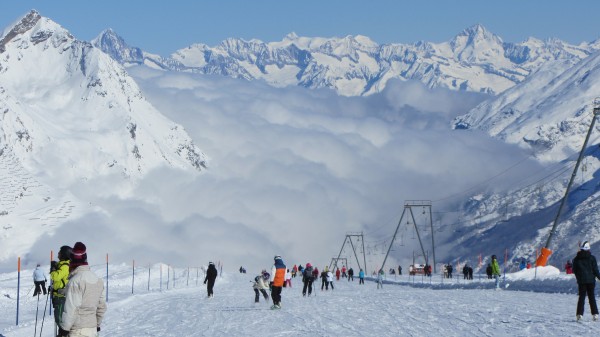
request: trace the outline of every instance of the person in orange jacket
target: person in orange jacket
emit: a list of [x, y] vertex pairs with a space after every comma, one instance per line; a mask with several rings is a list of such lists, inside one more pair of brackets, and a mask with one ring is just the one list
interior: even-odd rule
[[274, 264], [272, 268], [272, 271], [270, 280], [272, 285], [271, 290], [271, 297], [273, 301], [273, 305], [270, 309], [281, 309], [281, 294], [284, 282], [285, 281], [286, 267], [280, 255], [276, 255], [274, 258]]

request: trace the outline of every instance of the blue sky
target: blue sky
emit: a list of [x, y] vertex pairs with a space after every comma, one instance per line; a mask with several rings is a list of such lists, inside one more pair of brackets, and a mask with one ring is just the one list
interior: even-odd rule
[[577, 44], [583, 41], [591, 41], [600, 37], [599, 21], [600, 1], [594, 0], [561, 1], [557, 0], [423, 0], [415, 1], [393, 0], [310, 0], [298, 1], [270, 0], [178, 1], [160, 2], [133, 0], [114, 0], [92, 1], [70, 0], [28, 0], [22, 1], [3, 1], [0, 13], [0, 27], [6, 27], [31, 9], [35, 9], [63, 26], [79, 39], [90, 40], [107, 28], [112, 28], [131, 45], [165, 56], [192, 43], [205, 43], [213, 47], [227, 37], [255, 38], [265, 41], [280, 41], [288, 32], [295, 32], [301, 36], [315, 36], [330, 37], [362, 34], [368, 36], [378, 43], [411, 43], [421, 40], [435, 42], [447, 41], [464, 29], [479, 22], [507, 42], [519, 42], [531, 36], [543, 39], [553, 37]]

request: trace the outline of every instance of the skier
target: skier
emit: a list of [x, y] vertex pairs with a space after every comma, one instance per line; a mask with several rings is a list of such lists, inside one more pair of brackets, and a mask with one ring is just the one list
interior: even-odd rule
[[500, 276], [501, 274], [499, 265], [497, 260], [496, 255], [492, 255], [491, 270], [491, 275], [494, 277], [495, 281], [495, 288], [496, 290], [500, 290]]
[[[333, 274], [331, 271], [327, 271], [326, 276], [327, 281], [326, 286], [326, 290], [328, 289], [328, 285], [330, 285], [332, 290], [334, 290], [333, 279], [334, 279]], [[339, 268], [338, 271], [339, 273]], [[339, 281], [339, 278], [338, 279]]]
[[274, 258], [274, 264], [272, 268], [271, 278], [270, 280], [272, 285], [271, 288], [271, 297], [273, 301], [273, 305], [271, 309], [281, 309], [281, 293], [283, 285], [285, 278], [286, 267], [280, 255], [276, 255]]
[[486, 268], [486, 274], [488, 279], [492, 279], [492, 269], [491, 264], [487, 264], [489, 265]]
[[596, 302], [594, 290], [595, 288], [595, 278], [600, 279], [600, 272], [599, 272], [596, 258], [590, 253], [590, 245], [588, 241], [584, 241], [580, 248], [580, 249], [573, 261], [573, 272], [577, 280], [578, 286], [578, 292], [579, 296], [578, 300], [576, 317], [577, 321], [581, 320], [584, 312], [585, 297], [587, 295], [594, 322], [598, 320], [598, 310]]
[[326, 289], [324, 290], [328, 290], [328, 283], [327, 278], [328, 270], [328, 266], [325, 266], [324, 270], [322, 271], [320, 275], [321, 281], [321, 290], [323, 291], [325, 287]]
[[341, 272], [340, 274], [340, 269], [338, 268], [336, 268], [336, 272], [335, 275], [337, 280], [339, 281], [340, 276]]
[[380, 269], [377, 275], [377, 289], [382, 288], [383, 286], [383, 281], [384, 273], [383, 269]]
[[292, 269], [292, 278], [295, 278], [298, 271], [298, 269], [297, 265], [294, 265]]
[[398, 269], [398, 275], [402, 275], [402, 268], [399, 264]]
[[565, 266], [565, 270], [566, 274], [573, 274], [573, 266], [570, 260], [568, 260]]
[[285, 276], [284, 287], [292, 287], [291, 281], [292, 275], [289, 269], [286, 270]]
[[203, 283], [207, 285], [207, 297], [210, 298], [214, 297], [213, 289], [218, 273], [216, 268], [213, 262], [209, 262], [208, 268], [207, 269], [205, 278]]
[[307, 263], [302, 276], [303, 286], [302, 294], [305, 296], [308, 294], [308, 296], [310, 296], [312, 292], [313, 275], [312, 274], [313, 270], [312, 269], [312, 265], [309, 263]]
[[344, 264], [341, 270], [342, 274], [341, 276], [344, 278], [348, 277], [347, 276], [347, 270], [345, 266]]
[[267, 293], [267, 289], [269, 289], [268, 281], [269, 279], [268, 275], [265, 279], [266, 275], [262, 274], [255, 277], [253, 285], [253, 289], [255, 293], [255, 303], [259, 303], [259, 298], [261, 293], [266, 301], [268, 301], [269, 297]]
[[352, 281], [354, 280], [353, 275], [354, 277], [354, 272], [352, 267], [348, 269], [348, 281]]
[[359, 272], [359, 284], [364, 284], [364, 280], [365, 274], [362, 268], [361, 268]]
[[453, 268], [451, 264], [449, 263], [447, 267], [448, 277], [448, 278], [452, 279], [453, 278], [452, 274], [453, 272]]
[[34, 294], [33, 292], [33, 297], [38, 296], [42, 291], [45, 296], [47, 294], [46, 290], [46, 286], [45, 284], [47, 280], [45, 274], [41, 268], [40, 269], [40, 264], [38, 263], [33, 273], [33, 279], [35, 287]]
[[54, 310], [54, 316], [57, 327], [60, 323], [65, 303], [65, 288], [69, 279], [69, 268], [71, 251], [71, 247], [67, 246], [62, 246], [58, 253], [59, 262], [53, 261], [51, 263], [51, 270], [50, 274], [51, 284], [48, 290], [52, 292], [52, 303]]
[[526, 265], [526, 261], [524, 257], [523, 259], [522, 257], [519, 267], [520, 270], [524, 270], [525, 269], [527, 264]]
[[72, 337], [96, 336], [99, 331], [102, 320], [107, 308], [105, 300], [105, 292], [103, 280], [90, 270], [87, 260], [86, 246], [80, 242], [76, 242], [71, 253], [69, 269], [70, 273], [65, 295], [66, 299], [63, 313], [61, 319], [58, 336], [61, 337], [67, 336]]

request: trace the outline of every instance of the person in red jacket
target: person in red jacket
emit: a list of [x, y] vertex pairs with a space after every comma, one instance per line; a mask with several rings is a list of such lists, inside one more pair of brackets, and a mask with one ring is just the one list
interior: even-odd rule
[[573, 272], [572, 268], [573, 268], [572, 264], [570, 260], [568, 260], [565, 266], [565, 270], [566, 274], [573, 274]]
[[273, 305], [271, 309], [281, 309], [281, 294], [284, 282], [285, 281], [286, 267], [280, 255], [276, 255], [274, 258], [274, 264], [272, 270], [270, 281], [272, 285], [271, 290], [271, 297], [273, 301]]
[[337, 281], [339, 281], [340, 277], [340, 269], [338, 268], [336, 268], [336, 273], [335, 273]]

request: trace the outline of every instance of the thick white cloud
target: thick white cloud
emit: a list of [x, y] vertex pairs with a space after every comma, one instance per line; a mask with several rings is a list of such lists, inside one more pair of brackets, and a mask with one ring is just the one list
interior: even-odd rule
[[[242, 265], [252, 269], [269, 268], [274, 254], [281, 254], [289, 265], [311, 262], [321, 268], [337, 255], [347, 232], [364, 232], [368, 246], [381, 253], [386, 247], [381, 242], [392, 235], [406, 200], [440, 200], [471, 188], [525, 157], [522, 151], [475, 132], [450, 130], [450, 122], [456, 115], [464, 113], [481, 101], [484, 96], [437, 89], [432, 91], [415, 82], [393, 82], [380, 94], [364, 97], [341, 97], [328, 90], [307, 90], [300, 88], [272, 88], [261, 82], [249, 82], [218, 77], [156, 71], [141, 67], [130, 69], [148, 100], [168, 117], [183, 125], [195, 142], [210, 158], [209, 169], [201, 174], [164, 169], [152, 172], [140, 182], [128, 199], [112, 197], [109, 191], [98, 192], [94, 187], [110, 185], [102, 181], [89, 181], [73, 188], [78, 196], [101, 207], [106, 213], [90, 215], [73, 224], [66, 224], [56, 232], [67, 241], [90, 240], [95, 248], [113, 252], [116, 260], [127, 261], [134, 259], [147, 263], [161, 261], [179, 266], [219, 261], [232, 268]], [[394, 263], [411, 261], [416, 242], [412, 241], [402, 250], [396, 250]], [[434, 212], [464, 202], [467, 194], [434, 203]], [[500, 179], [479, 187], [484, 189], [499, 188], [513, 180], [505, 175]], [[530, 163], [510, 171], [513, 177], [521, 176], [536, 164]], [[383, 255], [370, 255], [368, 263], [373, 267], [381, 262]], [[81, 222], [90, 231], [81, 233]]]

